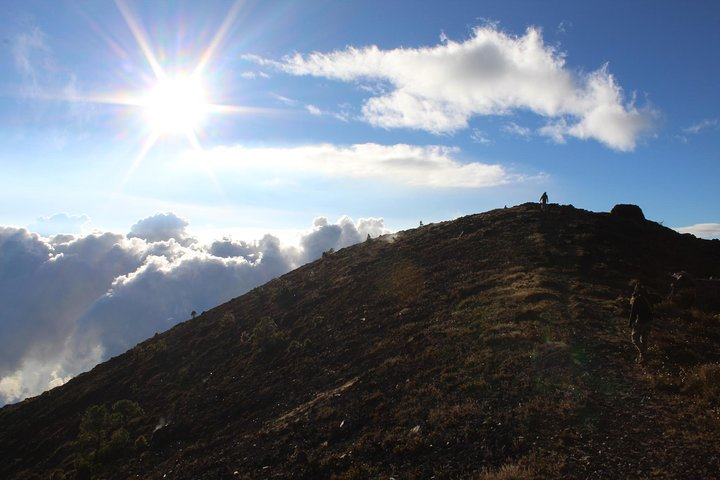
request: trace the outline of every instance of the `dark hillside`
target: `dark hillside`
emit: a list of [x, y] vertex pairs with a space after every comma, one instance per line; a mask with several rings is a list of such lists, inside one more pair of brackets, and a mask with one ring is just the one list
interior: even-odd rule
[[[699, 240], [642, 219], [553, 205], [544, 213], [533, 203], [430, 225], [367, 242], [333, 253], [161, 334], [50, 392], [0, 410], [0, 478], [210, 479], [221, 478], [448, 478], [504, 479], [555, 478], [720, 478], [720, 319], [715, 312], [665, 300], [673, 271], [685, 270], [699, 278], [720, 277], [720, 241]], [[654, 295], [656, 320], [647, 362], [635, 365], [627, 321], [632, 279], [644, 281]]]

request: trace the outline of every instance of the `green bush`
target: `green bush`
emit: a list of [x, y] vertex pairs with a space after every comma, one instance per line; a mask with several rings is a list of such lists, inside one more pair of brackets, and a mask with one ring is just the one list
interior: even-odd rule
[[130, 434], [126, 429], [122, 427], [112, 432], [109, 439], [103, 442], [102, 443], [96, 456], [101, 460], [105, 460], [117, 457], [118, 456], [128, 449], [129, 445]]
[[258, 322], [254, 329], [251, 337], [253, 346], [256, 351], [260, 353], [272, 353], [284, 350], [289, 342], [287, 336], [270, 317], [265, 317]]
[[125, 399], [126, 400], [121, 400], [112, 405], [112, 411], [118, 421], [123, 424], [128, 422], [135, 418], [138, 418], [144, 416], [144, 412], [138, 403]]

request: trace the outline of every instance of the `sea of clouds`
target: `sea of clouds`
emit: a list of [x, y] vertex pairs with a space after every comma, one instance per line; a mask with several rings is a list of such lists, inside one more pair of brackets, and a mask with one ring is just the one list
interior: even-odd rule
[[311, 230], [304, 233], [297, 245], [286, 245], [270, 234], [255, 242], [226, 238], [205, 244], [188, 234], [188, 222], [172, 213], [162, 213], [140, 220], [126, 235], [106, 232], [83, 235], [65, 235], [43, 236], [23, 228], [0, 226], [0, 405], [18, 401], [64, 383], [74, 376], [113, 356], [123, 352], [149, 337], [189, 318], [193, 310], [200, 312], [221, 304], [297, 267], [318, 258], [330, 248], [339, 249], [388, 232], [381, 218], [360, 219], [356, 222], [344, 215], [334, 224], [323, 217], [315, 219]]

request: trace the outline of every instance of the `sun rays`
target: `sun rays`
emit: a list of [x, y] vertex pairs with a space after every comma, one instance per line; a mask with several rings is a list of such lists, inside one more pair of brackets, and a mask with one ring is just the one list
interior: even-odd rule
[[[139, 128], [141, 139], [139, 149], [128, 169], [120, 188], [124, 188], [156, 144], [163, 138], [184, 137], [191, 148], [196, 151], [202, 151], [201, 139], [204, 135], [203, 127], [211, 114], [231, 114], [268, 113], [256, 108], [213, 102], [213, 92], [206, 87], [205, 78], [214, 57], [223, 44], [241, 9], [242, 0], [233, 3], [207, 45], [197, 57], [196, 62], [183, 70], [165, 65], [163, 61], [162, 48], [154, 49], [147, 32], [140, 21], [133, 13], [124, 0], [116, 0], [115, 4], [150, 71], [147, 75], [138, 74], [137, 81], [144, 85], [140, 90], [110, 93], [77, 95], [71, 100], [92, 103], [124, 106], [137, 112], [137, 117], [143, 119], [144, 127]], [[219, 184], [213, 173], [208, 170], [207, 174], [219, 189]], [[111, 42], [114, 51], [121, 50], [115, 43]], [[137, 71], [142, 71], [142, 65], [133, 65]], [[187, 63], [186, 58], [177, 63]], [[106, 35], [100, 34], [107, 41]]]

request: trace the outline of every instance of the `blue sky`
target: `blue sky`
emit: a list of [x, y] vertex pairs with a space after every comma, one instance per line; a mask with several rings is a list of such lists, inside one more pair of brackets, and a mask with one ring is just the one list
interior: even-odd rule
[[[1, 223], [29, 227], [56, 214], [86, 218], [83, 228], [125, 232], [136, 220], [167, 210], [187, 219], [195, 232], [304, 229], [315, 216], [383, 217], [387, 227], [395, 230], [536, 199], [546, 189], [553, 201], [604, 212], [617, 203], [639, 203], [649, 218], [674, 227], [720, 222], [718, 176], [720, 62], [712, 52], [720, 43], [720, 6], [715, 2], [575, 2], [553, 1], [420, 2], [252, 1], [228, 2], [59, 2], [31, 1], [4, 5], [0, 78], [0, 161], [3, 165]], [[194, 127], [197, 145], [181, 133], [165, 133], [144, 153], [153, 129], [142, 106], [121, 104], [148, 95], [157, 81], [148, 51], [168, 78], [192, 71], [212, 48], [200, 76], [207, 102], [233, 107], [232, 112], [210, 112]], [[467, 177], [461, 166], [495, 167], [464, 184], [443, 175]], [[620, 116], [598, 114], [590, 128], [592, 110], [619, 108]], [[368, 155], [387, 155], [396, 168], [383, 161], [367, 166]], [[590, 92], [593, 74], [598, 83], [613, 82], [597, 95]], [[421, 165], [434, 153], [448, 168], [431, 161], [423, 174]], [[359, 153], [353, 146], [376, 145]]]
[[322, 252], [418, 225], [536, 200], [547, 190], [551, 201], [595, 211], [609, 211], [616, 203], [638, 203], [649, 219], [707, 238], [720, 238], [720, 55], [720, 3], [713, 1], [314, 1], [41, 1], [3, 2], [0, 33], [0, 406], [55, 387], [158, 332], [321, 256]]

